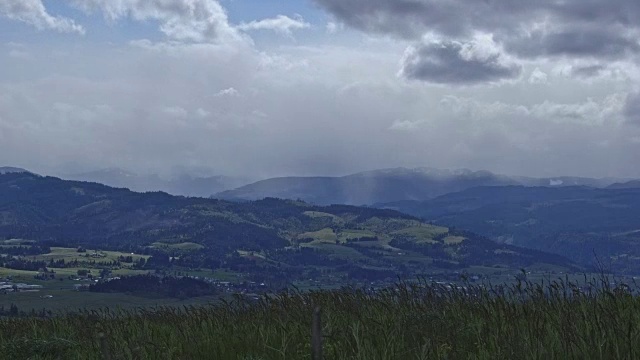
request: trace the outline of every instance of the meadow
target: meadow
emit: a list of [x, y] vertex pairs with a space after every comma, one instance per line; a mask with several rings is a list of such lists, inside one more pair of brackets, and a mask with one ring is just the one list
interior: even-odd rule
[[113, 276], [137, 275], [149, 273], [149, 270], [138, 270], [133, 268], [133, 263], [122, 262], [119, 266], [104, 265], [116, 261], [122, 257], [130, 257], [134, 263], [141, 259], [147, 260], [150, 256], [113, 251], [95, 250], [87, 250], [83, 253], [79, 253], [76, 248], [52, 247], [50, 252], [46, 254], [20, 256], [16, 258], [32, 261], [42, 261], [48, 264], [51, 261], [64, 261], [69, 262], [74, 261], [78, 261], [78, 267], [52, 267], [51, 270], [55, 271], [56, 281], [49, 280], [45, 281], [34, 278], [41, 271], [35, 271], [19, 270], [0, 267], [0, 278], [10, 278], [16, 282], [25, 282], [32, 284], [43, 285], [48, 288], [61, 289], [72, 289], [74, 284], [79, 282], [73, 279], [78, 277], [78, 270], [88, 270], [96, 277], [102, 268], [108, 268]]
[[612, 288], [608, 279], [576, 283], [566, 278], [542, 284], [520, 281], [508, 286], [454, 286], [423, 281], [402, 283], [381, 291], [351, 288], [326, 291], [291, 291], [266, 296], [257, 301], [246, 300], [239, 296], [232, 300], [206, 306], [166, 307], [149, 310], [113, 310], [91, 311], [44, 319], [30, 318], [0, 320], [0, 353], [7, 358], [46, 359], [309, 359], [311, 355], [311, 330], [313, 309], [320, 308], [324, 359], [633, 359], [640, 355], [640, 300], [630, 288], [622, 285]]

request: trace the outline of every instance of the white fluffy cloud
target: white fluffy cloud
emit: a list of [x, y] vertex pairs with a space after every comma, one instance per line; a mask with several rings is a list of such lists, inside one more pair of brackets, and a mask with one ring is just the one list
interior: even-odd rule
[[559, 103], [548, 100], [538, 104], [530, 105], [510, 104], [502, 102], [484, 102], [468, 98], [462, 98], [454, 96], [445, 96], [440, 105], [454, 114], [465, 117], [490, 121], [509, 118], [518, 119], [527, 118], [529, 122], [540, 124], [545, 122], [550, 123], [568, 124], [572, 123], [581, 126], [615, 126], [623, 122], [622, 112], [625, 106], [626, 94], [613, 94], [599, 101], [590, 98], [583, 102], [573, 103]]
[[61, 32], [85, 34], [85, 30], [82, 26], [77, 24], [71, 19], [50, 15], [41, 0], [2, 0], [0, 3], [0, 15], [10, 19], [23, 22], [42, 30], [53, 30]]
[[226, 89], [221, 90], [214, 95], [216, 97], [232, 97], [239, 96], [239, 93], [235, 88], [231, 87]]
[[160, 29], [169, 39], [181, 41], [211, 42], [231, 40], [239, 37], [237, 31], [229, 24], [227, 15], [223, 7], [215, 0], [85, 0], [71, 0], [74, 5], [87, 12], [101, 12], [108, 19], [112, 21], [128, 18], [139, 21], [154, 20], [160, 22]]
[[[64, 0], [68, 3], [88, 13], [100, 13], [111, 22], [126, 19], [141, 21], [153, 20], [159, 22], [159, 30], [166, 35], [168, 39], [175, 41], [204, 42], [224, 42], [241, 39], [237, 29], [230, 24], [225, 10], [217, 0]], [[85, 27], [78, 24], [72, 19], [50, 15], [42, 0], [2, 0], [0, 4], [0, 16], [4, 16], [10, 19], [24, 22], [42, 30], [47, 29], [65, 32], [85, 34]], [[273, 19], [273, 26], [281, 25], [284, 32], [301, 25], [291, 19]], [[267, 26], [271, 23], [268, 21], [261, 26]], [[287, 24], [284, 20], [292, 20]]]
[[293, 18], [283, 15], [278, 15], [277, 17], [253, 21], [248, 23], [239, 24], [237, 28], [243, 31], [266, 30], [272, 30], [287, 35], [291, 35], [293, 30], [297, 30], [309, 28], [311, 25], [305, 21], [299, 14]]
[[548, 79], [548, 75], [544, 72], [542, 71], [538, 68], [536, 68], [530, 75], [528, 81], [532, 84], [543, 84], [547, 83]]

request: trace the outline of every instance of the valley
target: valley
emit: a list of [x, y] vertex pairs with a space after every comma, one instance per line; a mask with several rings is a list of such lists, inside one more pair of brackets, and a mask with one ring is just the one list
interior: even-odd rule
[[[93, 183], [69, 181], [27, 173], [0, 174], [0, 250], [3, 267], [0, 276], [44, 286], [41, 292], [86, 290], [85, 285], [150, 274], [170, 278], [195, 278], [216, 286], [211, 295], [243, 293], [249, 296], [294, 286], [301, 288], [331, 288], [352, 285], [384, 288], [401, 278], [427, 277], [435, 281], [460, 281], [462, 277], [479, 282], [486, 280], [510, 280], [524, 268], [534, 277], [592, 271], [561, 256], [495, 242], [471, 232], [426, 223], [413, 216], [390, 210], [340, 205], [320, 206], [298, 201], [273, 199], [239, 203], [210, 199], [177, 197], [162, 193], [137, 193]], [[4, 305], [13, 294], [8, 294], [0, 302]]]

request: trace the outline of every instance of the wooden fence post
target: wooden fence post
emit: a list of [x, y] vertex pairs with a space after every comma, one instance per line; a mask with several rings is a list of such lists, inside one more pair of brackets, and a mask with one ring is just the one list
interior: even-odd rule
[[98, 336], [100, 344], [101, 351], [103, 360], [110, 360], [112, 359], [109, 350], [106, 337], [104, 333], [99, 333]]
[[316, 307], [313, 312], [312, 327], [312, 337], [311, 341], [312, 349], [312, 360], [323, 360], [322, 334], [321, 311], [320, 307]]

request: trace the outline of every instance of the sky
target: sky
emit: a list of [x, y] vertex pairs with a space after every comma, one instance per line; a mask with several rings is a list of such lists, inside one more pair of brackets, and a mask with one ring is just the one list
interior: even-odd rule
[[117, 167], [144, 173], [168, 173], [174, 169], [253, 177], [339, 175], [380, 168], [419, 167], [482, 169], [504, 174], [540, 176], [640, 177], [640, 2], [633, 0], [217, 0], [0, 0], [0, 165], [19, 166], [41, 173], [61, 174]]

